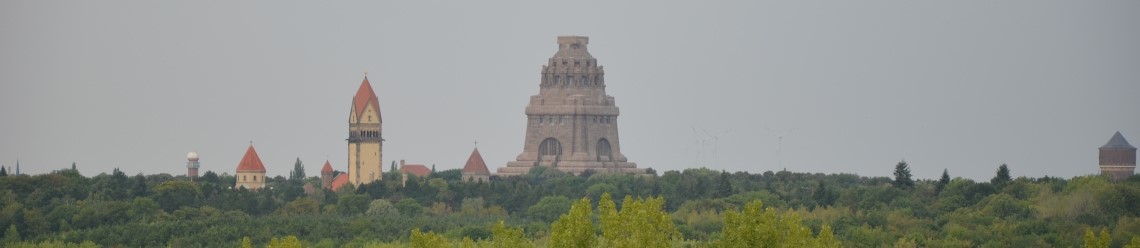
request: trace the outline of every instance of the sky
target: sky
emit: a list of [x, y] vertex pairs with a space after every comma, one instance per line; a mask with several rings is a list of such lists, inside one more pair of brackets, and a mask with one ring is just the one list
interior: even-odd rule
[[271, 175], [287, 175], [299, 157], [309, 175], [316, 175], [326, 159], [338, 170], [347, 169], [347, 121], [352, 98], [366, 71], [379, 99], [383, 118], [384, 164], [400, 159], [444, 169], [461, 168], [476, 145], [493, 171], [521, 153], [527, 120], [523, 111], [530, 96], [538, 93], [540, 67], [557, 51], [557, 35], [590, 36], [590, 52], [606, 70], [607, 93], [616, 98], [622, 152], [640, 167], [662, 171], [701, 167], [729, 171], [781, 171], [891, 176], [895, 164], [904, 159], [917, 179], [934, 179], [946, 168], [951, 176], [987, 181], [1001, 163], [1009, 164], [1012, 176], [1077, 176], [1097, 173], [1097, 149], [1117, 131], [1140, 146], [1140, 17], [1140, 1], [375, 1], [14, 1], [0, 1], [0, 165], [14, 166], [18, 159], [23, 173], [44, 173], [76, 165], [82, 174], [92, 176], [118, 168], [130, 174], [185, 174], [186, 153], [197, 150], [203, 170], [232, 173], [251, 141]]

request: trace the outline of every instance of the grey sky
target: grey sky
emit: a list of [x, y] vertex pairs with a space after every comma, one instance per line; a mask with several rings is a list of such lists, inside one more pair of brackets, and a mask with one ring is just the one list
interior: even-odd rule
[[[287, 175], [296, 156], [306, 163], [307, 174], [315, 175], [327, 157], [338, 170], [346, 169], [347, 120], [351, 99], [366, 70], [378, 94], [384, 119], [384, 159], [437, 165], [439, 169], [460, 168], [476, 141], [489, 166], [500, 167], [521, 153], [525, 123], [524, 108], [530, 95], [537, 94], [540, 67], [557, 50], [556, 35], [589, 35], [590, 51], [606, 69], [607, 89], [623, 112], [618, 120], [623, 153], [632, 161], [661, 171], [703, 166], [723, 170], [819, 172], [887, 176], [900, 159], [908, 160], [917, 178], [934, 178], [946, 167], [952, 175], [988, 180], [1000, 163], [1009, 163], [1014, 176], [1072, 176], [1096, 173], [1097, 149], [1118, 129], [1135, 145], [1140, 138], [1140, 1], [796, 1], [778, 2], [744, 1], [559, 1], [555, 2], [415, 1], [408, 3], [262, 1], [165, 2], [145, 1], [0, 1], [0, 164], [11, 167], [19, 158], [24, 173], [43, 173], [77, 163], [82, 174], [92, 175], [119, 167], [129, 173], [185, 173], [185, 153], [199, 151], [203, 170], [232, 173], [251, 138], [271, 175]], [[777, 140], [768, 130], [794, 130], [783, 139], [782, 167], [777, 157]], [[702, 128], [718, 138], [693, 133]]]

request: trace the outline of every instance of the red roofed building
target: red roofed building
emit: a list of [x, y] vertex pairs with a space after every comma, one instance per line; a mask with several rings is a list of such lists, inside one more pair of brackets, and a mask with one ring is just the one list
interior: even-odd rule
[[433, 172], [429, 168], [424, 165], [420, 164], [405, 164], [403, 160], [400, 161], [400, 169], [402, 173], [403, 181], [405, 185], [408, 180], [408, 174], [415, 175], [417, 178], [422, 179], [427, 177]]
[[377, 97], [367, 77], [365, 77], [353, 98], [349, 117], [348, 158], [347, 178], [354, 186], [382, 180], [382, 120]]
[[349, 181], [349, 177], [344, 173], [340, 173], [342, 174], [337, 175], [332, 181], [330, 185], [331, 190], [335, 192], [336, 191], [340, 190], [343, 186], [347, 185]]
[[236, 181], [235, 188], [239, 188], [244, 187], [252, 190], [264, 187], [265, 181], [266, 170], [263, 164], [251, 143], [247, 149], [236, 170]]
[[322, 189], [331, 189], [331, 185], [334, 178], [333, 176], [335, 172], [331, 166], [331, 164], [326, 159], [326, 162], [323, 166], [321, 170], [321, 185]]
[[489, 182], [490, 174], [489, 170], [486, 165], [477, 148], [475, 148], [470, 156], [463, 169], [462, 174], [464, 181], [479, 182]]

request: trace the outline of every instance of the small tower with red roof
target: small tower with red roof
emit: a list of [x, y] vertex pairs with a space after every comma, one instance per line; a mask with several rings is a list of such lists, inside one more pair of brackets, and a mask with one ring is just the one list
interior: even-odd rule
[[323, 167], [321, 171], [321, 187], [324, 189], [330, 189], [333, 181], [333, 177], [334, 171], [330, 163], [326, 159], [326, 162]]
[[236, 179], [235, 188], [239, 188], [244, 187], [251, 190], [259, 189], [265, 186], [265, 180], [266, 170], [256, 151], [251, 143], [247, 149], [236, 170]]
[[469, 157], [462, 171], [462, 176], [464, 181], [477, 182], [489, 182], [490, 174], [489, 170], [486, 165], [477, 148], [475, 148]]

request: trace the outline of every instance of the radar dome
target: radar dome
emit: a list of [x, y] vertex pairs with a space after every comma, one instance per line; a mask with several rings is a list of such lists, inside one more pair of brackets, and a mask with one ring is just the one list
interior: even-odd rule
[[199, 160], [199, 156], [198, 153], [192, 151], [188, 153], [187, 158], [190, 161], [197, 161]]

